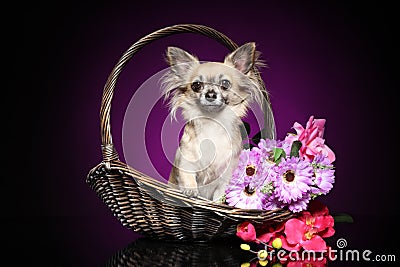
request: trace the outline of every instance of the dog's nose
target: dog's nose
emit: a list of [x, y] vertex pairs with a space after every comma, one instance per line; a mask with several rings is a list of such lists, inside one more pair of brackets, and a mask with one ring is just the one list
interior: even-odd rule
[[217, 93], [216, 95], [215, 91], [208, 91], [205, 95], [206, 100], [210, 102], [212, 102], [217, 99]]

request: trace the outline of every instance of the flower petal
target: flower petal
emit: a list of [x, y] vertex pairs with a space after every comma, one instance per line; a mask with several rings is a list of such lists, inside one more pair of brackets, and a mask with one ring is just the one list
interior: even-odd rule
[[316, 200], [314, 200], [309, 203], [308, 210], [314, 217], [318, 216], [322, 216], [327, 215], [329, 214], [329, 210], [327, 206], [322, 203], [323, 202]]
[[301, 245], [299, 243], [295, 244], [289, 244], [287, 240], [284, 236], [281, 236], [282, 244], [282, 248], [283, 248], [289, 251], [299, 251], [301, 249]]
[[335, 232], [335, 229], [333, 227], [329, 227], [327, 228], [323, 231], [318, 233], [321, 237], [325, 238], [333, 236]]
[[270, 233], [266, 233], [261, 235], [256, 239], [259, 241], [266, 243], [268, 243], [270, 240], [275, 234], [275, 232], [268, 232]]
[[324, 145], [324, 153], [326, 153], [331, 163], [335, 161], [336, 159], [334, 152], [326, 145]]
[[288, 243], [293, 244], [297, 244], [301, 242], [305, 233], [305, 223], [297, 218], [293, 218], [288, 220], [285, 224], [285, 230], [284, 230]]
[[314, 235], [311, 239], [303, 241], [302, 243], [302, 247], [306, 250], [309, 250], [318, 252], [326, 250], [326, 243], [321, 236], [317, 235]]
[[317, 216], [315, 217], [315, 221], [314, 226], [318, 228], [319, 231], [322, 231], [329, 227], [333, 227], [334, 223], [334, 220], [332, 216], [328, 215], [324, 216]]
[[255, 228], [251, 223], [247, 222], [243, 222], [237, 226], [237, 230], [236, 235], [243, 240], [247, 242], [251, 242], [255, 240], [256, 240], [256, 233]]
[[298, 135], [303, 134], [301, 133], [305, 130], [304, 128], [300, 123], [296, 122], [295, 122], [292, 128], [296, 130], [297, 134]]

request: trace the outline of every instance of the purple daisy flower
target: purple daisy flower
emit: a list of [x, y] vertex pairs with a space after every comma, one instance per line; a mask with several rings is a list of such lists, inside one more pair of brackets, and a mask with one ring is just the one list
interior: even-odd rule
[[271, 196], [267, 198], [264, 204], [264, 207], [262, 207], [266, 210], [273, 210], [281, 208], [283, 208], [285, 205], [281, 202], [275, 196]]
[[311, 191], [314, 195], [326, 194], [333, 188], [333, 184], [335, 181], [334, 171], [333, 166], [330, 162], [329, 158], [321, 153], [316, 156], [313, 161], [312, 165], [314, 168], [314, 182], [316, 187], [313, 187]]
[[289, 157], [291, 149], [291, 146], [292, 144], [284, 140], [282, 141], [278, 141], [277, 144], [277, 148], [281, 148], [285, 151], [285, 155], [286, 153], [287, 157]]
[[275, 165], [274, 160], [274, 156], [273, 149], [276, 148], [277, 144], [277, 141], [275, 140], [265, 139], [261, 139], [257, 147], [256, 147], [252, 149], [256, 149], [261, 153], [262, 159], [261, 165], [262, 163], [263, 165], [263, 167], [267, 169], [272, 167]]
[[266, 199], [265, 203], [264, 204], [264, 209], [267, 210], [273, 210], [287, 206], [290, 211], [295, 212], [299, 212], [303, 210], [307, 210], [308, 204], [311, 198], [310, 193], [306, 193], [303, 197], [292, 202], [288, 204], [284, 204], [281, 200], [280, 202], [278, 198], [275, 194]]
[[237, 177], [241, 177], [247, 182], [251, 183], [251, 187], [256, 187], [263, 183], [266, 177], [265, 169], [262, 163], [263, 159], [260, 149], [255, 147], [251, 150], [247, 149], [242, 151], [239, 157], [239, 161], [236, 169], [234, 170], [232, 176], [234, 180], [236, 176]]
[[264, 160], [263, 163], [267, 168], [271, 167], [275, 165], [274, 160], [274, 148], [280, 148], [284, 150], [284, 151], [287, 156], [290, 154], [291, 144], [287, 142], [278, 140], [262, 139], [261, 139], [257, 147], [261, 153]]
[[259, 149], [253, 149], [251, 150], [243, 150], [240, 155], [238, 165], [234, 171], [230, 182], [225, 192], [226, 194], [226, 202], [230, 205], [238, 208], [253, 209], [262, 209], [267, 195], [262, 192], [263, 186], [267, 176], [266, 170], [261, 163], [261, 154]]
[[226, 192], [226, 202], [231, 206], [244, 209], [263, 209], [265, 201], [267, 195], [261, 192], [261, 187], [252, 188], [249, 183], [242, 182], [244, 183], [237, 182], [239, 183], [230, 184]]
[[265, 139], [261, 139], [258, 144], [258, 147], [264, 156], [269, 157], [273, 155], [273, 148], [277, 147], [277, 141], [275, 140]]
[[303, 210], [306, 210], [308, 206], [308, 204], [310, 200], [311, 199], [310, 194], [306, 194], [306, 195], [296, 201], [293, 202], [288, 205], [288, 209], [292, 211], [293, 212], [299, 212]]
[[[244, 172], [242, 171], [248, 172], [248, 175], [251, 176], [256, 172], [256, 167], [260, 166], [261, 160], [261, 152], [259, 149], [253, 148], [252, 150], [246, 149], [241, 151], [239, 158], [237, 168], [234, 170], [240, 172]], [[245, 169], [249, 166], [253, 166], [255, 168]]]
[[282, 159], [278, 165], [273, 167], [269, 173], [272, 181], [275, 188], [274, 194], [277, 199], [285, 204], [289, 204], [303, 198], [310, 190], [310, 186], [312, 185], [313, 181], [312, 179], [314, 174], [313, 169], [309, 162], [304, 161], [299, 158], [295, 157], [290, 157], [292, 158]]

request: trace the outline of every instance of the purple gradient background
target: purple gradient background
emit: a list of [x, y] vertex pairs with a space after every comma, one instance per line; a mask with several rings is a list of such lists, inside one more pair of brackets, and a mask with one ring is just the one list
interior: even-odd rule
[[[90, 4], [68, 2], [46, 7], [39, 4], [22, 13], [23, 17], [22, 39], [17, 45], [22, 48], [29, 44], [31, 53], [22, 55], [23, 65], [14, 60], [13, 66], [18, 72], [21, 89], [36, 92], [30, 99], [34, 104], [31, 112], [32, 126], [28, 130], [32, 135], [31, 173], [24, 179], [17, 179], [4, 189], [3, 197], [11, 196], [15, 199], [15, 187], [19, 189], [16, 201], [3, 207], [2, 221], [10, 233], [9, 246], [16, 251], [23, 242], [45, 242], [35, 258], [64, 266], [99, 266], [114, 253], [135, 239], [136, 235], [121, 225], [84, 181], [88, 171], [101, 161], [99, 115], [103, 87], [109, 74], [123, 52], [138, 39], [160, 28], [181, 23], [204, 24], [222, 32], [239, 44], [254, 40], [269, 67], [262, 70], [262, 76], [270, 93], [275, 116], [278, 138], [282, 139], [296, 120], [304, 125], [310, 115], [326, 119], [325, 139], [336, 154], [336, 183], [329, 195], [321, 198], [333, 213], [345, 212], [353, 215], [356, 221], [350, 230], [355, 232], [352, 244], [362, 246], [383, 240], [374, 229], [380, 226], [380, 216], [397, 212], [398, 185], [395, 161], [395, 136], [398, 129], [392, 92], [398, 88], [395, 67], [395, 45], [392, 33], [394, 19], [390, 7], [311, 1], [305, 3], [253, 1], [239, 4], [231, 2], [204, 1], [191, 5], [187, 3], [144, 1], [140, 3], [95, 2]], [[223, 46], [205, 37], [191, 34], [180, 34], [157, 41], [145, 47], [129, 63], [120, 76], [113, 101], [111, 118], [113, 141], [122, 159], [122, 124], [125, 111], [134, 92], [147, 78], [166, 67], [163, 54], [167, 46], [174, 45], [193, 52], [202, 60], [221, 60], [228, 51]], [[158, 168], [170, 168], [166, 160], [160, 160]], [[154, 134], [154, 150], [159, 145], [160, 135]], [[162, 122], [166, 115], [152, 116]], [[394, 170], [389, 175], [384, 170]]]

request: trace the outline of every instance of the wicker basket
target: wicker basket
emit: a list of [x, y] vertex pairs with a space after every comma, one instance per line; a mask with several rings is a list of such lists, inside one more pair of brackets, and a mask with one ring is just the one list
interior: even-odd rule
[[[110, 127], [110, 115], [111, 103], [117, 79], [124, 67], [134, 54], [147, 44], [160, 38], [180, 33], [196, 33], [212, 38], [226, 46], [230, 51], [234, 51], [238, 46], [231, 40], [221, 33], [211, 28], [202, 25], [184, 24], [164, 28], [154, 32], [142, 38], [132, 45], [122, 56], [111, 72], [104, 88], [100, 112], [102, 149], [103, 161], [89, 171], [86, 181], [123, 225], [130, 229], [147, 237], [165, 240], [198, 240], [205, 241], [234, 235], [238, 223], [245, 221], [250, 221], [256, 225], [279, 222], [290, 218], [293, 214], [284, 208], [271, 211], [240, 209], [217, 203], [201, 198], [188, 198], [177, 189], [169, 185], [158, 181], [136, 170], [119, 160], [119, 156], [113, 145]], [[269, 111], [269, 116], [265, 116], [265, 123], [275, 130], [272, 113]], [[265, 96], [268, 104], [264, 109], [269, 107], [269, 100], [268, 95], [264, 89]], [[274, 138], [274, 132], [266, 133], [268, 138]], [[265, 86], [258, 72], [259, 81], [265, 90]]]

